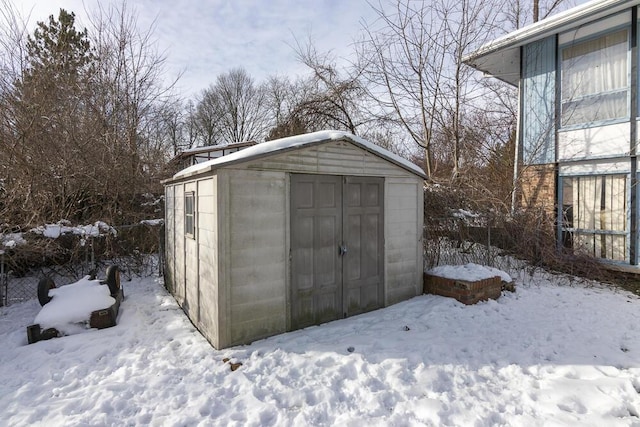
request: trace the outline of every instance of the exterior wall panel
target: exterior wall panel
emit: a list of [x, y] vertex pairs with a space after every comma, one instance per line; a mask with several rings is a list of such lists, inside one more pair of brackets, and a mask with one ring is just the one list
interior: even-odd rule
[[526, 208], [538, 207], [550, 215], [551, 219], [555, 215], [554, 211], [556, 200], [556, 190], [555, 167], [552, 163], [545, 165], [533, 165], [527, 166], [521, 171], [522, 193], [522, 206]]
[[197, 199], [198, 259], [199, 283], [198, 292], [198, 311], [199, 327], [205, 335], [215, 346], [220, 345], [217, 341], [219, 321], [218, 280], [217, 250], [218, 225], [216, 197], [217, 191], [217, 176], [198, 182]]
[[630, 148], [630, 122], [625, 122], [610, 125], [565, 131], [559, 132], [559, 140], [558, 153], [559, 161], [567, 161], [585, 159], [594, 159], [606, 157], [614, 157], [628, 155]]
[[[185, 252], [185, 298], [183, 304], [183, 309], [187, 312], [194, 323], [199, 323], [198, 309], [199, 305], [199, 288], [200, 284], [198, 266], [199, 266], [198, 245], [198, 229], [196, 228], [195, 238], [184, 236]], [[185, 192], [193, 192], [197, 195], [197, 182], [185, 183]], [[197, 208], [197, 203], [196, 201], [195, 212], [195, 221], [198, 221]]]
[[309, 173], [363, 176], [387, 176], [410, 177], [415, 175], [379, 157], [349, 143], [337, 141], [301, 150], [297, 150], [284, 154], [250, 162], [247, 167], [251, 169], [268, 170], [284, 170], [296, 173]]
[[185, 297], [185, 262], [186, 264], [185, 253], [184, 211], [184, 184], [179, 184], [175, 186], [175, 249], [174, 290], [174, 296], [179, 304], [183, 305]]
[[623, 173], [631, 173], [631, 161], [628, 159], [608, 160], [604, 160], [584, 162], [562, 165], [560, 165], [559, 172], [561, 176], [580, 175], [606, 174]]
[[523, 48], [522, 111], [522, 152], [524, 164], [540, 164], [551, 163], [555, 161], [555, 112], [556, 70], [556, 39], [554, 35], [545, 39], [531, 43]]
[[173, 292], [174, 287], [175, 255], [175, 185], [170, 185], [165, 187], [165, 284], [169, 290]]
[[422, 225], [423, 221], [422, 208], [422, 180], [416, 179], [398, 179], [388, 178], [385, 183], [385, 193], [387, 199], [385, 205], [385, 275], [386, 279], [385, 296], [386, 305], [393, 304], [420, 294], [422, 290], [422, 272], [423, 268], [422, 245]]
[[285, 229], [286, 225], [286, 207], [285, 186], [286, 174], [282, 172], [229, 170], [229, 229], [230, 236], [227, 256], [229, 257], [229, 323], [230, 343], [243, 343], [285, 331], [286, 327], [286, 251]]

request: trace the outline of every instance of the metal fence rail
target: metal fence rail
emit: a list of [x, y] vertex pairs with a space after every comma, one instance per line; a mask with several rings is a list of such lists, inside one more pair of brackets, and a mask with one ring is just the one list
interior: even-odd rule
[[511, 239], [503, 228], [495, 227], [489, 218], [479, 216], [471, 218], [448, 217], [440, 218], [429, 218], [425, 224], [424, 235], [424, 268], [429, 269], [441, 265], [461, 265], [472, 263], [494, 267], [506, 271], [523, 268], [523, 263], [509, 256], [505, 256], [511, 243]]
[[53, 238], [46, 242], [45, 237], [40, 237], [34, 242], [30, 242], [0, 251], [0, 307], [26, 301], [36, 298], [38, 281], [45, 276], [52, 278], [59, 285], [74, 282], [85, 276], [93, 273], [100, 277], [108, 265], [114, 264], [119, 266], [125, 279], [137, 276], [161, 275], [163, 270], [163, 255], [162, 251], [164, 228], [161, 224], [140, 224], [113, 227], [117, 230], [117, 235], [95, 236], [65, 236], [63, 241], [55, 242]]

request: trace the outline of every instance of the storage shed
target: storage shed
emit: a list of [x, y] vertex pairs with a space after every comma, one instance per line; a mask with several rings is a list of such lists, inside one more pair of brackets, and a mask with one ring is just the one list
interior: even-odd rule
[[232, 154], [184, 169], [165, 182], [166, 212], [166, 284], [193, 323], [217, 349], [377, 309], [416, 296], [422, 292], [423, 251], [422, 247], [424, 171], [407, 160], [349, 133], [334, 131], [323, 131], [263, 143]]

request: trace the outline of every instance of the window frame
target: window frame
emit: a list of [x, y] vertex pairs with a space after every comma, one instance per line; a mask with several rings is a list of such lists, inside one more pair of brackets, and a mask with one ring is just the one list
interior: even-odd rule
[[[558, 98], [559, 117], [558, 124], [558, 131], [566, 131], [604, 126], [606, 125], [626, 122], [630, 121], [631, 115], [631, 71], [632, 73], [631, 55], [632, 27], [630, 23], [626, 23], [609, 28], [605, 31], [601, 31], [575, 39], [571, 41], [563, 43], [558, 46], [557, 62], [558, 78], [557, 82], [559, 87], [557, 94]], [[565, 102], [563, 93], [564, 87], [564, 80], [563, 53], [565, 50], [590, 41], [598, 40], [621, 31], [626, 31], [626, 87], [599, 92], [595, 94], [578, 96], [570, 98]], [[620, 117], [600, 119], [575, 123], [565, 124], [565, 105], [578, 103], [582, 101], [588, 101], [618, 93], [626, 93], [625, 115]]]
[[[607, 236], [619, 236], [624, 237], [624, 254], [623, 259], [606, 258], [597, 253], [595, 244], [591, 255], [606, 262], [628, 264], [630, 259], [630, 250], [631, 232], [630, 215], [631, 211], [629, 185], [630, 185], [630, 173], [621, 171], [612, 173], [595, 173], [569, 174], [559, 176], [558, 185], [558, 212], [559, 218], [558, 223], [559, 231], [558, 238], [559, 246], [572, 250], [574, 249], [574, 236], [579, 235], [585, 236], [592, 235], [594, 239], [598, 236], [602, 237]], [[607, 177], [617, 177], [624, 178], [625, 187], [623, 192], [624, 202], [624, 230], [616, 230], [597, 228], [579, 228], [575, 226], [574, 219], [574, 206], [581, 203], [573, 200], [569, 210], [565, 204], [566, 180], [570, 179], [574, 180], [573, 186], [581, 179], [590, 178], [594, 178], [606, 180]], [[567, 212], [571, 212], [570, 224], [567, 223], [568, 217]], [[602, 192], [607, 188], [604, 185], [600, 187]], [[601, 197], [608, 197], [604, 192]], [[601, 211], [594, 210], [594, 215]], [[604, 248], [600, 246], [601, 251]]]
[[184, 205], [184, 224], [185, 236], [194, 240], [196, 236], [196, 204], [195, 191], [185, 192]]

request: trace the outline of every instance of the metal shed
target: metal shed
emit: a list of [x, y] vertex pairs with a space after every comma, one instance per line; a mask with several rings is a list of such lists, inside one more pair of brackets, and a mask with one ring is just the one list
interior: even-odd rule
[[380, 308], [416, 296], [422, 292], [423, 171], [419, 167], [392, 153], [351, 134], [335, 131], [324, 131], [263, 143], [229, 155], [184, 169], [165, 182], [166, 212], [166, 285], [198, 329], [218, 349]]

